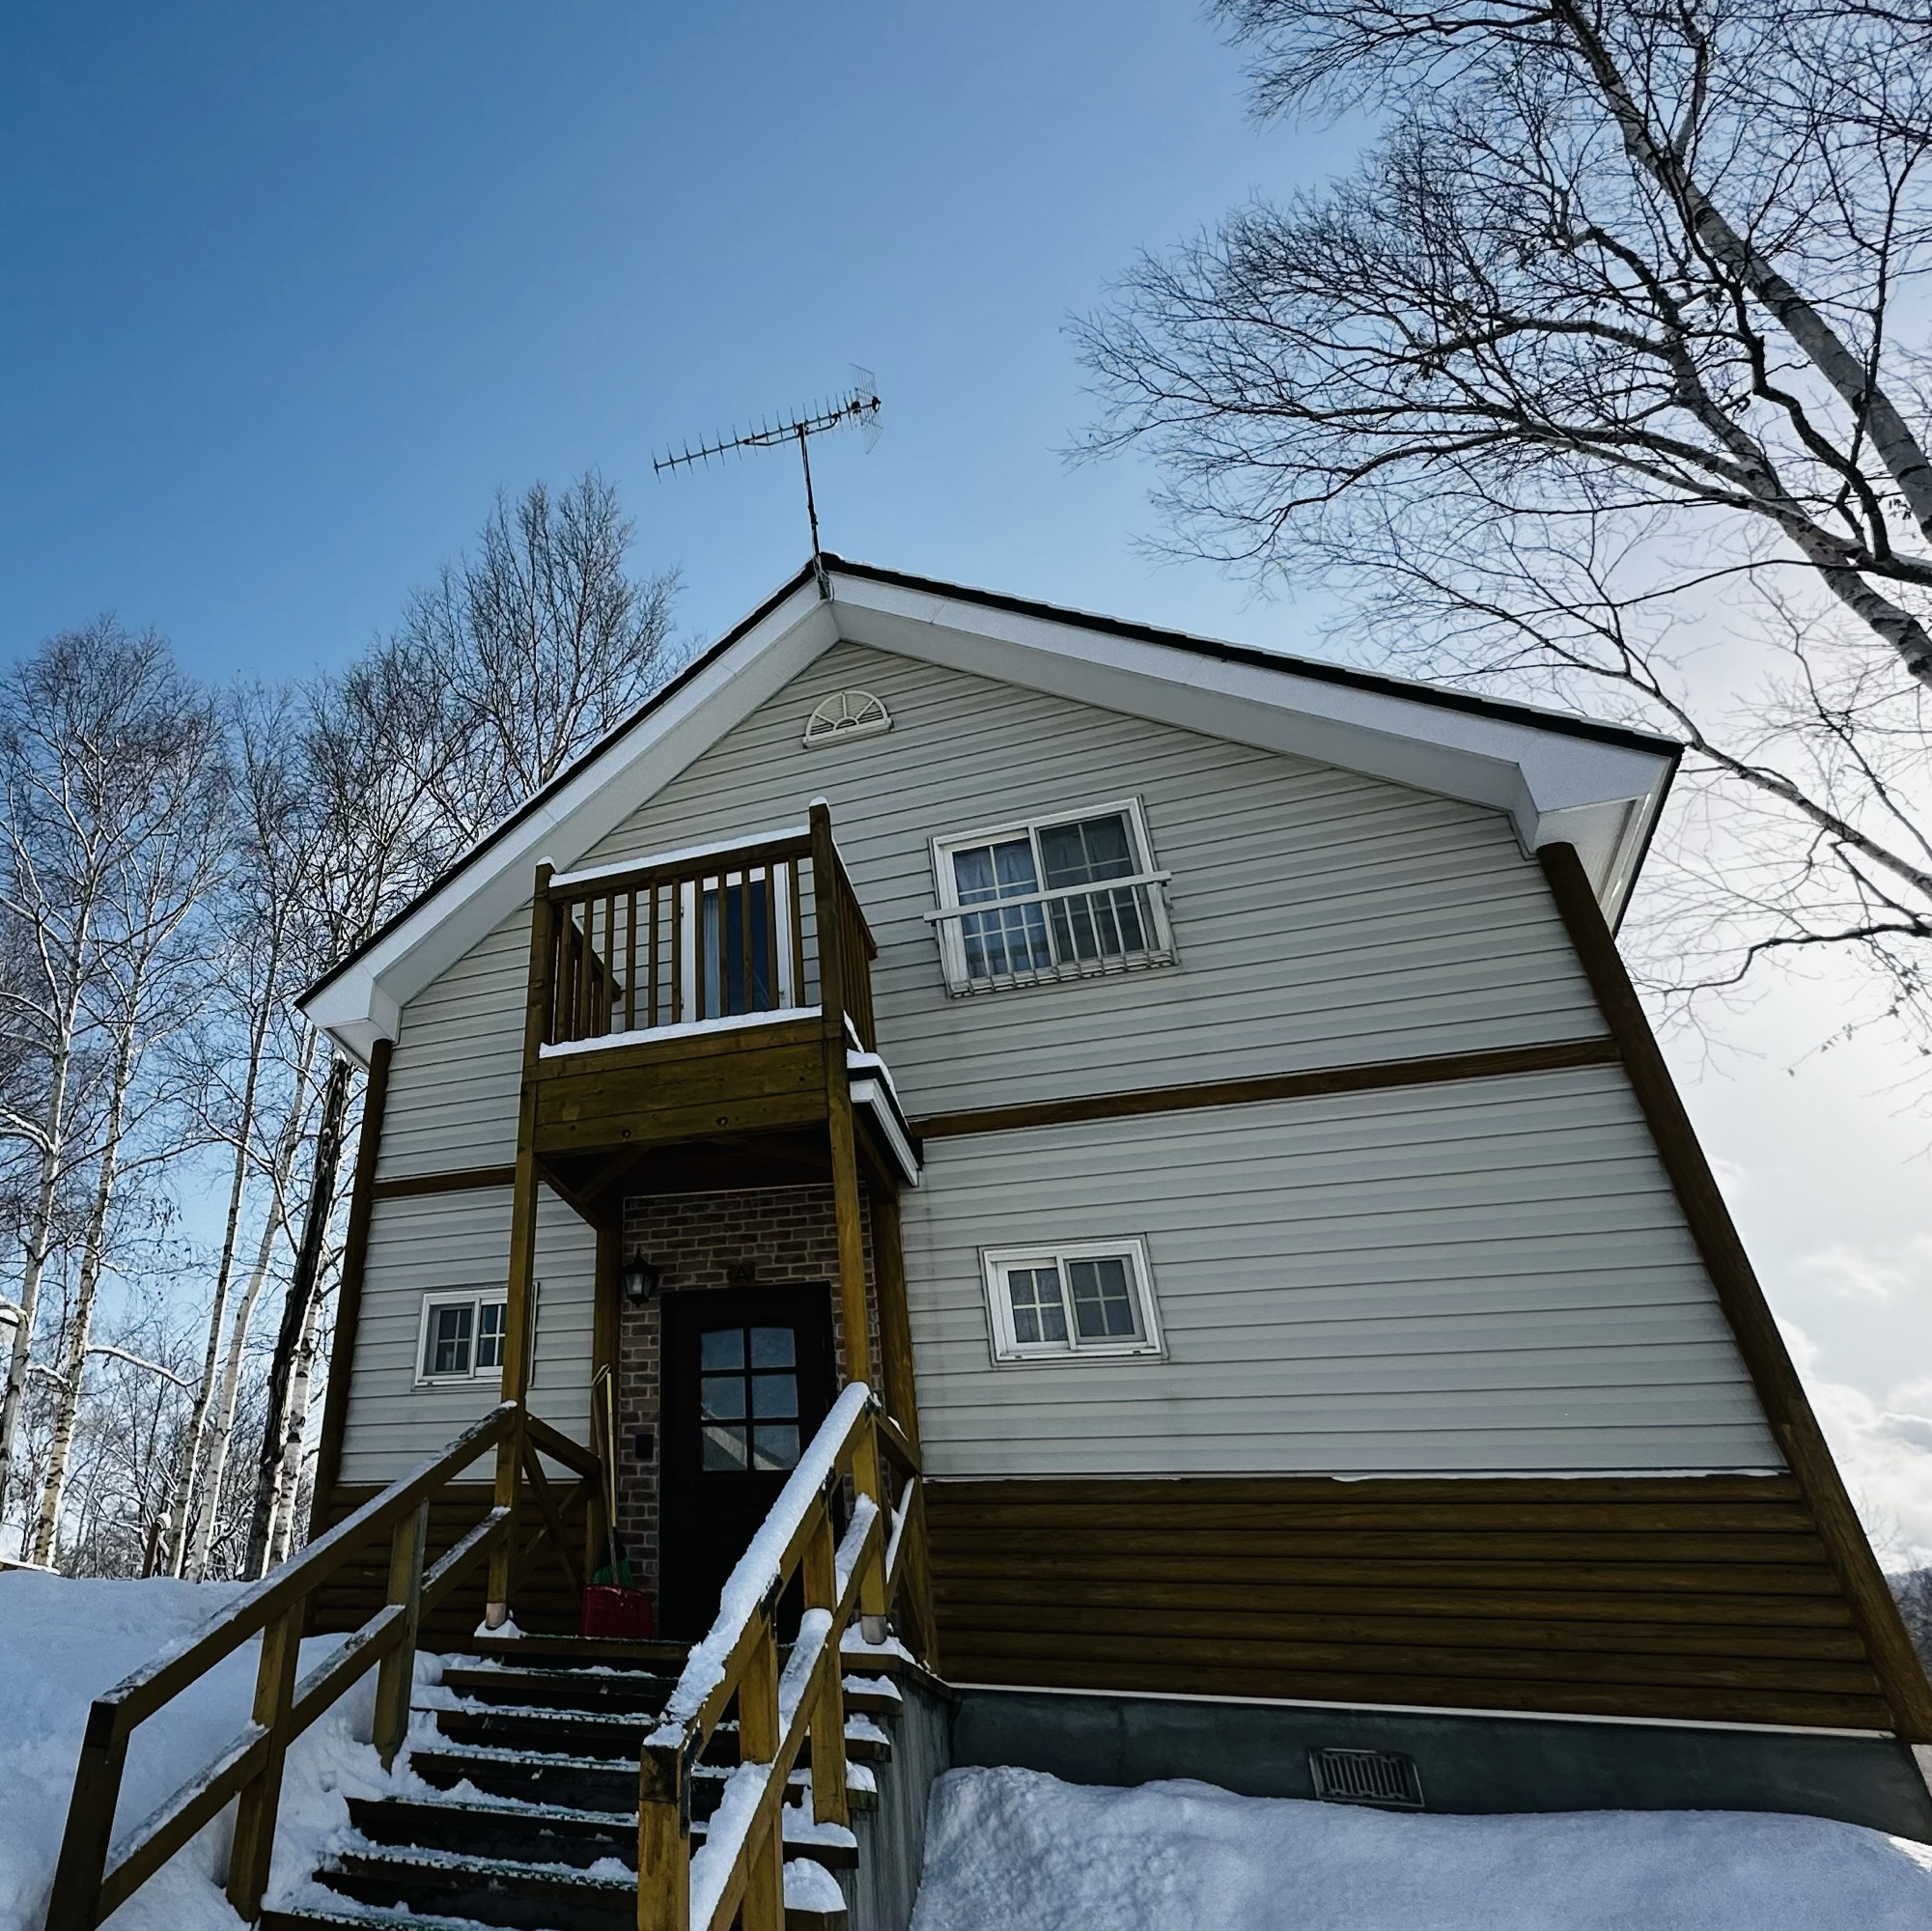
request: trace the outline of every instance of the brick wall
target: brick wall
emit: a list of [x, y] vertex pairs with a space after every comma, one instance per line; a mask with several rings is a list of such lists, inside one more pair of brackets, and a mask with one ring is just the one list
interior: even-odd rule
[[[832, 1187], [828, 1183], [703, 1193], [631, 1196], [625, 1201], [624, 1256], [641, 1252], [660, 1269], [660, 1293], [784, 1284], [789, 1281], [831, 1281], [836, 1357], [841, 1385], [846, 1375], [842, 1325], [836, 1290], [838, 1256]], [[622, 1311], [619, 1343], [619, 1528], [638, 1586], [656, 1591], [660, 1549], [658, 1479], [662, 1454], [660, 1401], [661, 1352], [659, 1311], [657, 1303]], [[880, 1360], [869, 1206], [863, 1221], [871, 1360]], [[649, 1464], [640, 1462], [633, 1451], [636, 1434], [651, 1431], [658, 1448]]]

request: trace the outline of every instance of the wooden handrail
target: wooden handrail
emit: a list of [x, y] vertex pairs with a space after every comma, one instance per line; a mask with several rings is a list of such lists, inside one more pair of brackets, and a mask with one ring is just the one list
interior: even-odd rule
[[[813, 1813], [819, 1824], [849, 1824], [843, 1693], [843, 1636], [855, 1613], [878, 1641], [917, 1520], [917, 1456], [895, 1511], [888, 1511], [879, 1451], [883, 1443], [896, 1461], [910, 1448], [895, 1428], [886, 1445], [877, 1396], [856, 1381], [847, 1387], [794, 1470], [772, 1510], [725, 1585], [718, 1619], [691, 1655], [658, 1724], [645, 1740], [639, 1767], [639, 1931], [725, 1931], [737, 1917], [743, 1931], [783, 1931], [782, 1813], [790, 1774], [809, 1741]], [[736, 1705], [740, 1760], [731, 1777], [749, 1785], [749, 1802], [720, 1807], [695, 1859], [689, 1848], [689, 1777], [721, 1720]], [[805, 1604], [798, 1635], [780, 1671], [775, 1608], [793, 1575], [800, 1571]], [[849, 1477], [854, 1489], [853, 1512], [842, 1536], [836, 1536], [832, 1502]]]
[[[497, 1505], [434, 1564], [424, 1568], [430, 1503], [476, 1460], [505, 1441], [519, 1444], [540, 1486], [539, 1452], [576, 1469], [598, 1467], [594, 1455], [512, 1402], [504, 1402], [465, 1431], [446, 1450], [369, 1500], [178, 1644], [95, 1699], [90, 1708], [45, 1924], [46, 1931], [93, 1931], [232, 1801], [239, 1800], [227, 1886], [229, 1900], [246, 1922], [259, 1917], [267, 1880], [287, 1747], [372, 1668], [379, 1670], [374, 1740], [386, 1767], [406, 1741], [420, 1618], [502, 1543], [513, 1526], [513, 1510]], [[258, 1633], [264, 1638], [251, 1720], [223, 1750], [118, 1841], [112, 1828], [129, 1739], [136, 1727]], [[297, 1655], [309, 1601], [316, 1589], [385, 1529], [390, 1539], [387, 1603], [304, 1677], [296, 1680]], [[569, 1553], [551, 1503], [546, 1525], [568, 1563]]]

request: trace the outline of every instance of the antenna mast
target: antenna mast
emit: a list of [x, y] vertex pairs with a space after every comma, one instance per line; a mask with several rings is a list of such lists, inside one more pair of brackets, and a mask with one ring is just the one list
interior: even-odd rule
[[838, 399], [824, 402], [811, 410], [768, 421], [762, 417], [756, 429], [701, 442], [695, 449], [686, 444], [653, 460], [657, 475], [709, 463], [712, 459], [751, 450], [780, 447], [795, 440], [800, 457], [811, 539], [813, 566], [822, 599], [830, 599], [829, 580], [822, 560], [819, 525], [809, 462], [809, 437], [850, 426], [860, 427], [869, 452], [880, 434], [882, 404], [871, 372], [854, 367], [854, 385]]

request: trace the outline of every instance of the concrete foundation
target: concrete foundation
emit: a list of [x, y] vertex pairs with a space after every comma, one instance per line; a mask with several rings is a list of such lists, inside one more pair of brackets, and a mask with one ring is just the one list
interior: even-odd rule
[[953, 1765], [1029, 1767], [1074, 1782], [1128, 1786], [1162, 1778], [1195, 1778], [1250, 1796], [1313, 1798], [1307, 1751], [1320, 1746], [1393, 1749], [1415, 1759], [1427, 1810], [1457, 1813], [1668, 1808], [1785, 1811], [1836, 1819], [1932, 1843], [1932, 1801], [1909, 1747], [1891, 1738], [1812, 1732], [1404, 1712], [1387, 1710], [967, 1688], [958, 1690], [950, 1740]]

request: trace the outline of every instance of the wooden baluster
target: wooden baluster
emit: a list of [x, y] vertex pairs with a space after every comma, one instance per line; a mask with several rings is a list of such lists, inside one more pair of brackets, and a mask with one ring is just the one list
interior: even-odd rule
[[99, 1913], [99, 1900], [127, 1749], [127, 1736], [119, 1732], [119, 1712], [116, 1704], [97, 1701], [90, 1710], [45, 1924], [45, 1931], [94, 1931]]
[[636, 1030], [636, 1018], [637, 892], [634, 886], [629, 891], [626, 929], [625, 1013], [625, 1031]]
[[607, 1034], [615, 1029], [615, 983], [617, 967], [616, 896], [607, 893], [604, 903], [605, 944], [602, 959], [602, 970], [600, 980], [601, 1033]]
[[[812, 1806], [816, 1822], [848, 1826], [850, 1814], [845, 1741], [842, 1673], [836, 1647], [839, 1633], [834, 1629], [830, 1640], [834, 1646], [822, 1692], [810, 1716]], [[837, 1602], [836, 1554], [830, 1513], [822, 1499], [817, 1511], [817, 1521], [802, 1556], [802, 1584], [805, 1607], [835, 1611]]]
[[638, 1814], [638, 1887], [637, 1920], [639, 1931], [689, 1931], [689, 1800], [686, 1767], [682, 1747], [646, 1742], [641, 1755]]
[[[709, 970], [712, 961], [707, 939], [706, 905], [708, 881], [701, 876], [693, 885], [693, 936], [692, 939], [695, 1017], [700, 1021], [707, 1018]], [[718, 907], [718, 916], [712, 921], [720, 943], [722, 939], [722, 908]]]
[[766, 981], [768, 1009], [776, 1010], [780, 1004], [778, 978], [777, 919], [778, 915], [775, 868], [769, 860], [764, 869], [763, 892], [766, 931]]
[[574, 999], [575, 1037], [591, 1037], [595, 1024], [592, 981], [594, 901], [586, 899], [572, 905], [573, 915], [580, 908], [582, 919], [577, 938], [578, 951]]
[[805, 964], [798, 868], [796, 855], [785, 867], [786, 872], [793, 978], [792, 983], [791, 1003], [796, 1006], [806, 1005]]
[[392, 1533], [386, 1602], [406, 1606], [404, 1636], [379, 1664], [373, 1738], [385, 1771], [407, 1740], [430, 1506], [428, 1499], [398, 1523]]
[[671, 1002], [666, 1023], [680, 1023], [684, 1018], [683, 960], [685, 914], [685, 882], [673, 880], [669, 888], [672, 911], [670, 975]]
[[[737, 1693], [741, 1761], [774, 1762], [780, 1743], [776, 1647], [770, 1614], [761, 1610], [758, 1617], [758, 1637]], [[752, 1838], [744, 1848], [746, 1882], [740, 1920], [741, 1931], [784, 1931], [782, 1826], [775, 1813], [762, 1839]]]
[[740, 908], [741, 1014], [753, 1011], [751, 996], [752, 987], [751, 901], [751, 873], [748, 867], [739, 874]]
[[304, 1597], [264, 1629], [252, 1717], [269, 1735], [262, 1771], [239, 1793], [226, 1886], [228, 1900], [244, 1922], [252, 1925], [260, 1916], [269, 1877], [301, 1633], [307, 1605]]
[[659, 896], [658, 883], [654, 879], [647, 886], [649, 913], [647, 966], [648, 980], [645, 1022], [648, 1028], [658, 1025], [659, 969]]

